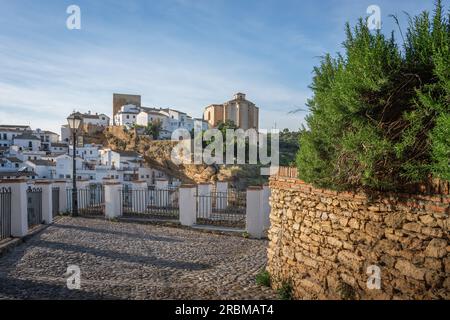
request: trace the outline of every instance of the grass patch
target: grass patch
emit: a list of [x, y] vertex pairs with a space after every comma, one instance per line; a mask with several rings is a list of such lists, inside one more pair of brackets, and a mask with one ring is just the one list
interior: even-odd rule
[[280, 300], [293, 300], [293, 287], [291, 281], [283, 281], [281, 286], [277, 291]]
[[267, 270], [263, 269], [256, 275], [256, 281], [258, 285], [269, 287], [271, 286], [271, 283], [270, 274]]

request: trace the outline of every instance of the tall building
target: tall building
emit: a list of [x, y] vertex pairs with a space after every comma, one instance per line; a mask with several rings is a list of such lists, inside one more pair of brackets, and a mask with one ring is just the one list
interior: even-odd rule
[[259, 126], [259, 108], [253, 103], [247, 100], [246, 99], [246, 95], [242, 93], [238, 93], [234, 95], [234, 99], [231, 100], [222, 104], [212, 104], [205, 108], [204, 113], [204, 120], [206, 120], [211, 127], [217, 127], [219, 124], [229, 120], [233, 121], [239, 128], [246, 130], [252, 128], [258, 130]]
[[122, 106], [131, 104], [134, 105], [139, 108], [141, 107], [141, 97], [140, 95], [120, 94], [114, 93], [113, 96], [113, 122], [115, 118], [115, 115], [119, 112], [122, 107]]

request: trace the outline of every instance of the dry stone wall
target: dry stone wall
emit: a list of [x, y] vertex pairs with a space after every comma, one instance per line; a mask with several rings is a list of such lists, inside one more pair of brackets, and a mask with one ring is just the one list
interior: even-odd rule
[[[271, 274], [273, 287], [277, 289], [284, 283], [291, 283], [295, 299], [450, 299], [450, 270], [449, 219], [450, 195], [435, 196], [385, 193], [381, 194], [365, 194], [346, 192], [337, 192], [315, 188], [297, 179], [278, 177], [271, 177], [271, 226], [269, 231], [268, 270]], [[381, 289], [368, 289], [367, 281], [377, 277], [369, 266], [376, 266], [380, 269]]]

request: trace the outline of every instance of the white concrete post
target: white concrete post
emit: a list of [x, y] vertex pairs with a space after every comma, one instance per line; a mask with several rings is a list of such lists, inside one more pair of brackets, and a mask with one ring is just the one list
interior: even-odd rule
[[216, 184], [216, 208], [220, 210], [225, 210], [228, 206], [228, 182], [224, 181], [217, 181]]
[[179, 189], [179, 210], [180, 214], [179, 216], [181, 225], [187, 226], [191, 226], [196, 224], [196, 214], [197, 210], [196, 203], [196, 185], [181, 185]]
[[17, 179], [15, 180], [2, 180], [2, 187], [9, 188], [11, 189], [11, 235], [14, 237], [22, 237], [28, 234], [28, 213], [27, 208], [28, 204], [27, 199], [27, 182], [21, 179]]
[[59, 180], [55, 182], [54, 181], [53, 186], [59, 188], [59, 209], [60, 213], [68, 211], [69, 205], [68, 207], [67, 200], [68, 202], [67, 195], [68, 190], [67, 192], [68, 185], [66, 181], [63, 181]]
[[198, 198], [199, 202], [198, 205], [199, 217], [204, 218], [210, 218], [212, 213], [212, 200], [211, 193], [212, 185], [209, 183], [200, 183], [197, 188], [198, 190]]
[[37, 181], [35, 184], [36, 187], [41, 189], [42, 191], [42, 219], [45, 223], [46, 224], [51, 224], [53, 221], [53, 215], [52, 208], [53, 204], [52, 199], [52, 183], [49, 181]]
[[247, 197], [246, 210], [246, 231], [251, 237], [259, 239], [263, 237], [263, 220], [262, 196], [262, 187], [255, 186], [257, 187], [248, 187], [246, 197]]
[[167, 179], [158, 179], [156, 180], [155, 191], [155, 195], [154, 193], [156, 205], [158, 207], [165, 207], [169, 205], [168, 181]]
[[266, 184], [267, 185], [263, 185], [261, 201], [262, 201], [262, 206], [261, 204], [263, 215], [262, 225], [264, 234], [266, 236], [268, 231], [270, 227], [270, 215], [271, 209], [270, 205], [269, 200], [271, 193], [270, 187]]
[[105, 214], [106, 218], [111, 219], [118, 217], [122, 215], [121, 200], [121, 189], [122, 187], [120, 183], [111, 182], [104, 185], [105, 191], [104, 189], [105, 195]]

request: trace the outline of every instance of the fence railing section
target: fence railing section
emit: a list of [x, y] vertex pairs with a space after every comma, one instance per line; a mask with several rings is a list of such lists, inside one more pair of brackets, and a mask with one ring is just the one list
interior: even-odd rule
[[245, 228], [246, 218], [246, 192], [231, 189], [226, 192], [212, 192], [206, 195], [198, 194], [196, 195], [197, 201], [197, 224], [215, 225], [228, 227]]
[[42, 214], [42, 188], [35, 188], [29, 187], [27, 190], [27, 200], [28, 222], [28, 226], [30, 227], [38, 225], [43, 223]]
[[140, 216], [145, 216], [157, 218], [174, 219], [179, 219], [179, 190], [173, 188], [165, 189], [161, 189], [147, 188], [149, 189], [137, 190], [126, 189], [121, 191], [121, 199], [122, 215], [131, 216], [135, 215]]
[[6, 239], [11, 236], [11, 188], [0, 188], [0, 240]]
[[53, 217], [57, 216], [60, 212], [60, 203], [59, 199], [60, 195], [60, 188], [58, 187], [53, 187], [52, 190], [52, 213]]
[[[85, 188], [77, 189], [78, 214], [83, 215], [104, 215], [105, 206], [104, 197], [104, 187], [100, 185], [96, 185]], [[72, 211], [72, 187], [67, 190], [67, 205], [70, 212]]]

